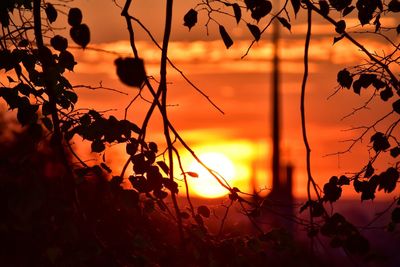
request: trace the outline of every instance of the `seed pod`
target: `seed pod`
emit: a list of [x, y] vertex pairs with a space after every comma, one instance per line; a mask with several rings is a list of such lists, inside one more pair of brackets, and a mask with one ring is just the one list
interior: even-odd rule
[[51, 3], [49, 3], [46, 5], [45, 12], [47, 17], [50, 23], [54, 23], [52, 22], [56, 21], [58, 14], [57, 10], [54, 7]]
[[189, 28], [189, 32], [190, 30], [197, 22], [197, 18], [198, 12], [193, 9], [191, 9], [185, 14], [184, 19], [184, 26], [186, 26]]
[[55, 50], [62, 51], [66, 50], [68, 46], [68, 40], [65, 38], [59, 35], [57, 35], [52, 38], [51, 37], [50, 43], [51, 45]]
[[117, 68], [117, 74], [120, 80], [125, 84], [129, 86], [136, 87], [141, 87], [143, 84], [146, 78], [146, 74], [143, 60], [139, 58], [119, 58], [115, 60], [115, 64]]
[[80, 24], [76, 26], [73, 26], [70, 31], [70, 35], [72, 39], [75, 43], [79, 45], [83, 48], [85, 48], [90, 41], [90, 32], [89, 27], [85, 24]]
[[68, 24], [72, 26], [77, 26], [81, 24], [82, 22], [82, 18], [83, 16], [81, 10], [78, 8], [72, 8], [69, 10], [68, 17]]
[[60, 53], [58, 62], [61, 67], [67, 69], [71, 71], [73, 71], [74, 66], [77, 64], [74, 59], [74, 56], [69, 52], [65, 50]]

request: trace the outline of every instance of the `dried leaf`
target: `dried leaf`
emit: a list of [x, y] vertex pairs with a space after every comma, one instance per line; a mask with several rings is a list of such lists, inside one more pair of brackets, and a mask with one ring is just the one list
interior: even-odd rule
[[219, 30], [221, 37], [222, 38], [225, 45], [228, 50], [233, 44], [233, 41], [229, 35], [224, 27], [225, 26], [219, 25]]
[[251, 33], [257, 42], [260, 38], [261, 34], [259, 27], [258, 29], [258, 26], [250, 24], [249, 22], [247, 25], [247, 26]]
[[288, 20], [282, 17], [278, 17], [279, 22], [286, 28], [290, 31], [291, 31], [291, 25], [288, 21]]
[[242, 16], [241, 10], [240, 6], [236, 3], [232, 4], [232, 6], [234, 11], [234, 15], [237, 23], [238, 25], [240, 21]]

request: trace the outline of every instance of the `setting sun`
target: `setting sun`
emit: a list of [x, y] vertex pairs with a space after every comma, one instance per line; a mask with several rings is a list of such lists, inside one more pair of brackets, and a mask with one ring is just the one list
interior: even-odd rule
[[[220, 197], [228, 193], [226, 189], [220, 185], [216, 179], [202, 166], [197, 162], [193, 162], [188, 169], [189, 171], [197, 173], [200, 176], [196, 179], [191, 180], [190, 187], [195, 193], [195, 194], [203, 197], [212, 198]], [[223, 177], [228, 183], [234, 179], [236, 172], [235, 167], [230, 159], [225, 155], [221, 153], [213, 152], [209, 152], [207, 153], [202, 153], [199, 157], [203, 163], [215, 172], [217, 176]]]

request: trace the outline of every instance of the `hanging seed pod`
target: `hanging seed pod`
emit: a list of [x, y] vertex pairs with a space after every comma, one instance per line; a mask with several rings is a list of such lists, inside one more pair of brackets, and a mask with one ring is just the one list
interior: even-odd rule
[[65, 38], [59, 35], [57, 35], [52, 38], [51, 37], [50, 43], [53, 48], [58, 51], [63, 51], [67, 49], [68, 47], [68, 40]]
[[58, 14], [57, 10], [54, 7], [51, 3], [49, 3], [46, 5], [45, 12], [47, 17], [50, 23], [54, 23], [52, 22], [56, 21]]
[[70, 31], [70, 35], [73, 41], [77, 44], [84, 48], [87, 46], [90, 41], [90, 32], [89, 27], [85, 24], [80, 24], [76, 26], [73, 26]]
[[71, 26], [77, 26], [81, 24], [83, 16], [81, 10], [78, 8], [72, 8], [69, 10], [68, 17], [68, 24]]
[[136, 87], [141, 87], [145, 81], [146, 77], [146, 74], [143, 60], [139, 58], [119, 58], [115, 60], [115, 64], [117, 68], [117, 74], [120, 80], [125, 84], [129, 86]]

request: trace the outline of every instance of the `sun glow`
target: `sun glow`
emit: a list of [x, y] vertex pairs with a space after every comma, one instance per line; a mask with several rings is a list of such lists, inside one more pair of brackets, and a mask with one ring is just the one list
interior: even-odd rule
[[[216, 179], [214, 176], [212, 176], [208, 170], [202, 166], [195, 160], [188, 168], [189, 171], [197, 173], [200, 176], [196, 179], [191, 180], [190, 185], [191, 190], [197, 195], [208, 198], [215, 198], [220, 197], [227, 194], [228, 192]], [[223, 177], [228, 183], [235, 178], [236, 171], [235, 167], [232, 162], [224, 153], [211, 152], [200, 154], [199, 159], [209, 168], [214, 171], [217, 177]]]

